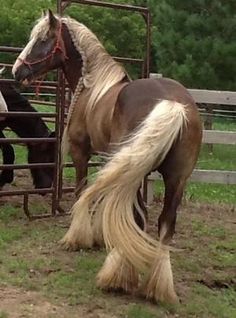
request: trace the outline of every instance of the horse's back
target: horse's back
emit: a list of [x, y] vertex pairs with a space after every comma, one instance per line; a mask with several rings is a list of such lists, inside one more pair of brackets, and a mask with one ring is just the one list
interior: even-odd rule
[[119, 96], [118, 101], [120, 107], [130, 108], [133, 106], [136, 110], [140, 107], [150, 107], [154, 105], [159, 101], [164, 100], [171, 100], [176, 101], [185, 105], [189, 104], [193, 105], [195, 104], [193, 99], [186, 88], [183, 85], [176, 81], [168, 78], [159, 78], [157, 79], [142, 79], [136, 80], [132, 82], [122, 89]]
[[128, 134], [139, 125], [158, 103], [163, 100], [171, 100], [188, 106], [195, 114], [197, 110], [194, 100], [185, 87], [176, 81], [168, 78], [160, 78], [158, 79], [141, 79], [131, 82], [121, 90], [115, 107], [113, 125], [114, 123], [113, 132], [113, 140], [119, 139]]

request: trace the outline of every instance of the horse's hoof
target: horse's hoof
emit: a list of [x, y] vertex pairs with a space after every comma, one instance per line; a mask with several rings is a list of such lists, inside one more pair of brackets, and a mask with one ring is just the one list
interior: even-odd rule
[[67, 241], [67, 240], [62, 239], [58, 242], [60, 246], [63, 250], [70, 251], [74, 251], [79, 250], [79, 247], [77, 245]]

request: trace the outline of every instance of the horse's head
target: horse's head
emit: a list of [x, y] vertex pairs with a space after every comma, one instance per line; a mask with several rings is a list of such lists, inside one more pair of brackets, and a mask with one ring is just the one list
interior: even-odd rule
[[16, 79], [24, 84], [29, 84], [33, 80], [48, 72], [49, 71], [63, 66], [67, 58], [66, 53], [65, 44], [62, 35], [62, 23], [60, 18], [53, 15], [53, 14], [49, 9], [47, 14], [42, 17], [32, 30], [29, 42], [23, 50], [17, 59], [13, 67], [12, 72]]
[[[41, 143], [32, 143], [28, 148], [28, 162], [31, 163], [53, 163], [55, 158], [55, 144], [50, 143], [42, 141]], [[33, 180], [33, 181], [35, 188], [50, 188], [52, 184], [54, 175], [54, 168], [52, 167], [40, 167], [42, 168], [31, 169], [31, 173]], [[47, 137], [51, 138], [55, 137], [55, 132], [53, 132]]]

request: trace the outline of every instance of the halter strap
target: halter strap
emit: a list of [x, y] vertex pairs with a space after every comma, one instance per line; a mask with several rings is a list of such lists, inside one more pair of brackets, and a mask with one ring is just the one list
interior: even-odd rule
[[43, 58], [30, 62], [25, 59], [21, 59], [19, 56], [18, 59], [19, 60], [25, 65], [28, 66], [31, 71], [32, 69], [32, 65], [35, 65], [45, 61], [52, 58], [57, 51], [61, 51], [62, 52], [65, 59], [68, 59], [68, 57], [66, 54], [65, 47], [62, 47], [60, 44], [60, 40], [63, 38], [61, 37], [62, 31], [62, 23], [63, 22], [59, 21], [59, 28], [57, 34], [57, 39], [54, 47], [52, 51], [47, 55]]

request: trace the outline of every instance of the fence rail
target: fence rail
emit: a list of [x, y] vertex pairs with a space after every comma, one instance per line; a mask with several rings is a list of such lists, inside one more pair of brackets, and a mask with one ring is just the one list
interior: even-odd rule
[[197, 103], [201, 103], [223, 105], [234, 105], [236, 108], [236, 92], [226, 91], [218, 91], [210, 90], [212, 91], [207, 90], [195, 89], [188, 89], [188, 90], [193, 97]]
[[[44, 90], [44, 93], [55, 93], [55, 113], [49, 116], [44, 113], [45, 117], [55, 117], [54, 123], [55, 123], [56, 140], [55, 163], [54, 180], [53, 187], [49, 189], [35, 189], [31, 191], [27, 190], [5, 191], [0, 191], [0, 195], [24, 195], [24, 210], [28, 217], [30, 217], [28, 206], [28, 202], [29, 194], [42, 193], [52, 193], [52, 208], [51, 206], [52, 215], [63, 212], [60, 206], [60, 201], [62, 193], [74, 191], [74, 187], [68, 187], [63, 184], [60, 151], [60, 145], [59, 141], [61, 140], [64, 124], [64, 119], [68, 110], [67, 99], [66, 95], [67, 89], [62, 72], [56, 72], [56, 81], [44, 81], [40, 87]], [[142, 58], [120, 57], [113, 57], [117, 60], [124, 63], [135, 63], [140, 66], [142, 77], [149, 77], [150, 43], [150, 13], [148, 8], [137, 6], [133, 6], [125, 4], [115, 4], [101, 1], [83, 0], [70, 0], [72, 1], [57, 0], [57, 10], [59, 14], [64, 13], [64, 10], [73, 3], [76, 3], [82, 5], [88, 5], [125, 10], [141, 15], [144, 19], [146, 29], [145, 46], [145, 50]], [[4, 46], [0, 46], [0, 52], [3, 52], [13, 54], [21, 52], [21, 48], [10, 47]], [[35, 104], [43, 104], [48, 106], [52, 104], [51, 97], [50, 100], [44, 103], [40, 100], [31, 102]], [[10, 138], [6, 141], [16, 143], [20, 142], [19, 139], [14, 138]], [[0, 79], [0, 81], [14, 83], [13, 79], [3, 80]], [[31, 87], [31, 90], [38, 86], [36, 81]], [[95, 162], [88, 164], [93, 167], [96, 163]], [[25, 138], [20, 141], [29, 141], [29, 139]], [[6, 66], [11, 68], [11, 64], [7, 63]], [[0, 171], [4, 168], [1, 164]], [[52, 121], [52, 119], [47, 119], [47, 121]], [[25, 169], [28, 165], [24, 165]], [[44, 215], [49, 217], [49, 214]], [[2, 66], [5, 63], [1, 63]], [[4, 142], [2, 139], [0, 142]]]
[[[211, 146], [211, 148], [213, 144], [218, 144], [229, 145], [236, 146], [236, 131], [224, 131], [212, 130], [212, 116], [214, 107], [220, 105], [220, 110], [218, 109], [216, 110], [224, 112], [226, 105], [232, 107], [232, 113], [234, 113], [236, 109], [236, 92], [225, 91], [221, 91], [194, 89], [187, 89], [193, 97], [197, 104], [207, 104], [202, 107], [207, 110], [204, 114], [208, 118], [205, 122], [205, 128], [203, 132], [203, 137], [202, 142]], [[235, 152], [235, 171], [215, 170], [211, 170], [195, 169], [192, 174], [190, 178], [191, 181], [207, 183], [214, 183], [230, 185], [236, 185], [236, 149]], [[147, 203], [149, 204], [153, 201], [154, 191], [154, 181], [162, 179], [161, 175], [157, 172], [153, 172], [148, 176], [147, 181]], [[163, 76], [160, 74], [151, 74], [151, 78], [159, 78]], [[236, 115], [234, 118], [236, 119]]]
[[[204, 130], [203, 133], [203, 143], [212, 144], [223, 144], [232, 145], [236, 145], [236, 132], [226, 131], [208, 130]], [[236, 164], [235, 165], [236, 167]]]

